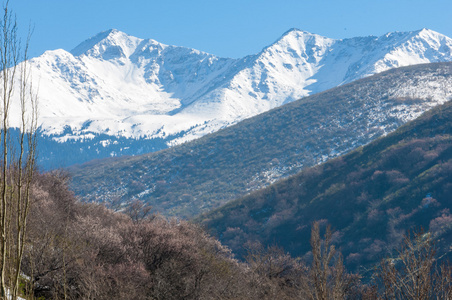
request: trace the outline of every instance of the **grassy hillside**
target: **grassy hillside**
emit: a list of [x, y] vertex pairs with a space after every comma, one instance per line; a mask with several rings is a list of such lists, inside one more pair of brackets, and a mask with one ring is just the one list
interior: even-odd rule
[[410, 227], [429, 229], [439, 241], [438, 245], [440, 253], [449, 252], [452, 239], [452, 216], [450, 212], [452, 205], [452, 103], [449, 102], [426, 113], [419, 118], [403, 126], [396, 131], [348, 154], [312, 168], [306, 169], [298, 174], [201, 216], [198, 220], [208, 227], [219, 237], [221, 241], [238, 253], [243, 253], [243, 244], [248, 241], [258, 240], [265, 244], [278, 244], [296, 256], [304, 255], [310, 250], [308, 242], [311, 224], [316, 219], [325, 224], [329, 223], [337, 230], [334, 236], [335, 243], [340, 246], [347, 264], [352, 268], [374, 261], [389, 253], [394, 246], [400, 243], [402, 237]]
[[77, 195], [88, 201], [127, 201], [136, 197], [147, 202], [164, 215], [175, 215], [181, 217], [190, 217], [221, 205], [297, 172], [306, 167], [312, 166], [347, 152], [376, 138], [394, 130], [407, 121], [436, 105], [438, 100], [452, 97], [452, 63], [443, 63], [414, 66], [393, 70], [293, 102], [192, 142], [154, 153], [133, 157], [96, 161], [72, 168], [73, 182], [72, 186]]

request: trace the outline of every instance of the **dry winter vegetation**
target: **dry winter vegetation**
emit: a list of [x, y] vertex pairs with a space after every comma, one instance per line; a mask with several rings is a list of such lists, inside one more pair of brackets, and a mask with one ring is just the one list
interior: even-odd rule
[[243, 262], [234, 259], [229, 250], [207, 234], [198, 226], [185, 221], [167, 220], [160, 216], [150, 214], [138, 215], [133, 208], [126, 214], [110, 210], [99, 204], [79, 203], [67, 187], [68, 177], [58, 171], [35, 176], [32, 187], [32, 209], [29, 218], [29, 231], [25, 249], [20, 288], [24, 298], [31, 299], [378, 299], [438, 299], [446, 299], [451, 292], [451, 268], [446, 264], [438, 264], [435, 258], [434, 246], [428, 233], [417, 233], [411, 238], [407, 237], [403, 245], [393, 258], [384, 260], [373, 272], [372, 279], [364, 284], [358, 274], [350, 274], [345, 270], [340, 253], [332, 246], [332, 231], [315, 222], [312, 227], [310, 259], [305, 261], [292, 257], [277, 246], [265, 248], [257, 244], [248, 246], [248, 254]]

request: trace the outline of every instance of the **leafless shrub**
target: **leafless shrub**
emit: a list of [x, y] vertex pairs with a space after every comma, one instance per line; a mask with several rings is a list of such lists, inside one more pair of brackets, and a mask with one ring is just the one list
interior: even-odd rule
[[436, 266], [435, 256], [436, 250], [433, 242], [431, 233], [421, 231], [405, 236], [403, 243], [395, 258], [388, 258], [381, 261], [378, 274], [380, 289], [380, 296], [384, 299], [448, 299], [451, 292], [451, 270], [450, 266], [444, 264], [439, 267]]
[[271, 246], [267, 248], [263, 247], [260, 243], [250, 243], [248, 246], [248, 254], [246, 260], [251, 272], [251, 285], [256, 294], [254, 296], [259, 299], [292, 299], [297, 298], [303, 277], [306, 272], [306, 267], [299, 261], [293, 258], [281, 248], [276, 246]]

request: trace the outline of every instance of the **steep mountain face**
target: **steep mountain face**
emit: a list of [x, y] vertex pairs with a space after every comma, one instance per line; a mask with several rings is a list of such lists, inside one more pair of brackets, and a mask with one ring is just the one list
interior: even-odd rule
[[190, 217], [221, 205], [297, 172], [306, 167], [312, 166], [352, 150], [390, 132], [435, 106], [446, 102], [452, 98], [452, 63], [437, 63], [398, 68], [375, 75], [289, 103], [199, 139], [158, 152], [134, 157], [107, 159], [72, 168], [75, 192], [87, 201], [108, 201], [140, 199], [149, 203], [160, 213], [182, 217]]
[[295, 29], [285, 33], [280, 39], [257, 54], [240, 59], [221, 58], [197, 50], [161, 44], [153, 40], [143, 40], [115, 30], [103, 32], [79, 45], [69, 53], [63, 50], [49, 51], [32, 61], [34, 78], [39, 82], [40, 120], [43, 139], [41, 153], [42, 163], [48, 160], [59, 161], [63, 166], [93, 158], [153, 151], [194, 139], [215, 131], [288, 102], [392, 68], [422, 63], [452, 61], [452, 39], [427, 29], [413, 32], [392, 33], [379, 37], [370, 37], [335, 40]]
[[[452, 227], [452, 101], [435, 108], [390, 134], [352, 152], [312, 168], [308, 168], [295, 175], [197, 218], [237, 254], [244, 254], [243, 245], [247, 242], [259, 241], [265, 245], [278, 244], [295, 256], [302, 256], [310, 251], [309, 239], [312, 222], [318, 221], [322, 224], [330, 224], [335, 231], [333, 238], [335, 244], [343, 253], [346, 264], [353, 269], [377, 262], [391, 253], [394, 247], [398, 246], [405, 233], [422, 228], [430, 233], [437, 242], [438, 257], [451, 257]], [[366, 276], [365, 268], [359, 270]]]

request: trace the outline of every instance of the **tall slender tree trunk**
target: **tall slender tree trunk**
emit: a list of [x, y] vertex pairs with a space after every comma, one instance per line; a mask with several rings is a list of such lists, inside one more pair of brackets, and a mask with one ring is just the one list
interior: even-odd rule
[[[17, 299], [19, 292], [19, 281], [26, 237], [27, 219], [30, 207], [30, 190], [35, 167], [37, 119], [36, 98], [32, 91], [31, 80], [27, 59], [27, 55], [30, 33], [26, 41], [23, 54], [20, 54], [20, 42], [17, 37], [17, 24], [14, 16], [8, 8], [9, 1], [7, 0], [3, 7], [3, 18], [0, 24], [0, 92], [1, 140], [1, 148], [2, 152], [0, 190], [1, 194], [0, 217], [0, 298], [5, 300], [9, 292], [13, 300]], [[14, 157], [14, 145], [9, 133], [10, 127], [9, 123], [11, 102], [18, 99], [20, 107], [20, 115], [16, 116], [19, 121], [18, 157]], [[13, 91], [17, 93], [13, 99]], [[17, 64], [22, 60], [21, 66]]]
[[10, 18], [8, 15], [8, 10], [6, 6], [4, 9], [4, 16], [2, 24], [2, 43], [0, 47], [1, 57], [0, 66], [2, 73], [3, 90], [2, 93], [2, 104], [3, 104], [1, 113], [2, 115], [2, 149], [3, 153], [2, 170], [1, 222], [1, 252], [2, 262], [0, 275], [1, 293], [2, 299], [6, 298], [7, 291], [6, 286], [6, 275], [7, 253], [8, 248], [7, 245], [8, 237], [7, 235], [8, 231], [6, 227], [8, 210], [7, 203], [7, 180], [8, 158], [8, 118], [10, 98], [11, 95], [10, 90], [10, 79], [9, 58], [10, 39], [11, 39], [9, 30], [10, 24]]

